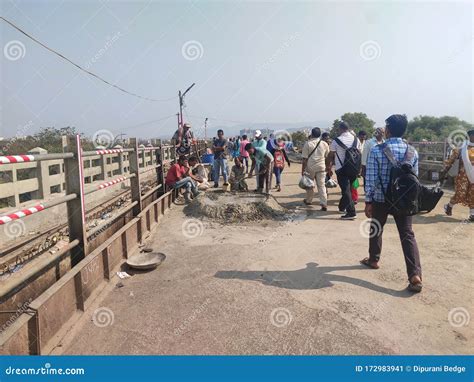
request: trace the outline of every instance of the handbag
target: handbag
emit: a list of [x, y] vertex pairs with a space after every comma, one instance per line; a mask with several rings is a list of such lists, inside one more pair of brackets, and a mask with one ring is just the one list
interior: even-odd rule
[[440, 187], [437, 185], [430, 188], [425, 186], [421, 186], [419, 194], [418, 204], [418, 208], [419, 212], [429, 212], [435, 208], [444, 193]]
[[[312, 188], [316, 186], [315, 185], [314, 179], [312, 179], [306, 171], [302, 175], [298, 184], [301, 189], [307, 190]], [[320, 144], [321, 142], [321, 138], [315, 147], [308, 156], [307, 160], [308, 159], [312, 156]]]

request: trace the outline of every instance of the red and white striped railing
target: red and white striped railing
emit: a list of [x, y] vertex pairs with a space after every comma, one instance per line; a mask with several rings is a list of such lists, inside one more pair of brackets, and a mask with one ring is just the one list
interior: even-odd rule
[[2, 225], [14, 220], [20, 219], [26, 216], [28, 216], [41, 211], [45, 209], [45, 206], [42, 204], [38, 204], [38, 205], [18, 211], [2, 216], [0, 216], [0, 225]]
[[0, 164], [6, 164], [17, 163], [30, 162], [35, 160], [33, 155], [13, 155], [9, 156], [0, 156]]
[[127, 177], [121, 177], [114, 179], [110, 181], [102, 183], [103, 184], [98, 185], [98, 189], [103, 189], [114, 185], [122, 182], [128, 179]]

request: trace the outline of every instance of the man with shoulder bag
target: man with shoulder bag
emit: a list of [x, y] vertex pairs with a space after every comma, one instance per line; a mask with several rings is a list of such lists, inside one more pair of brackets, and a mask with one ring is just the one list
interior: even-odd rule
[[412, 216], [420, 211], [420, 198], [423, 188], [418, 180], [418, 154], [414, 147], [404, 142], [402, 138], [406, 130], [408, 122], [405, 115], [393, 115], [386, 119], [386, 134], [387, 140], [382, 144], [374, 146], [371, 150], [367, 161], [366, 180], [366, 201], [365, 214], [371, 221], [369, 240], [369, 257], [362, 259], [361, 264], [373, 269], [378, 269], [382, 248], [382, 240], [383, 230], [389, 214], [393, 215], [397, 227], [406, 265], [409, 284], [408, 289], [414, 292], [422, 292], [422, 272], [419, 252], [412, 226]]
[[[329, 153], [329, 147], [327, 143], [321, 139], [321, 129], [317, 127], [312, 129], [310, 138], [303, 147], [302, 154], [303, 159], [302, 166], [302, 176], [306, 176], [314, 182], [315, 181], [318, 191], [321, 209], [323, 211], [327, 211], [327, 194], [325, 182], [326, 180], [326, 163], [325, 163]], [[306, 197], [303, 202], [307, 205], [311, 205], [314, 194], [314, 187], [306, 188]]]

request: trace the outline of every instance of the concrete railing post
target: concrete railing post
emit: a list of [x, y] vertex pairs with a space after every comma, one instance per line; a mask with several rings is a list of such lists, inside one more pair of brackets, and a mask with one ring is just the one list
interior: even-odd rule
[[133, 216], [137, 216], [141, 212], [142, 208], [141, 193], [139, 168], [138, 147], [137, 138], [130, 138], [130, 147], [134, 149], [134, 151], [129, 153], [130, 174], [135, 174], [135, 176], [130, 179], [132, 200], [138, 202], [133, 208]]
[[79, 245], [71, 249], [71, 268], [78, 263], [87, 255], [87, 241], [85, 225], [85, 216], [84, 189], [83, 168], [82, 153], [79, 136], [68, 136], [65, 151], [75, 153], [73, 158], [64, 159], [65, 178], [66, 194], [75, 194], [79, 197], [67, 202], [67, 213], [69, 232], [69, 238], [70, 242], [74, 240], [79, 240]]

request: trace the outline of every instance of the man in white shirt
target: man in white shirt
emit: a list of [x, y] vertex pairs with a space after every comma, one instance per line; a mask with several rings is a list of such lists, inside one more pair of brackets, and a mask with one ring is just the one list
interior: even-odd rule
[[357, 176], [348, 176], [344, 174], [343, 168], [347, 149], [354, 146], [357, 150], [361, 150], [361, 145], [358, 139], [350, 130], [350, 126], [345, 122], [341, 122], [339, 125], [339, 135], [336, 139], [332, 141], [330, 148], [329, 164], [327, 170], [328, 174], [332, 174], [332, 165], [335, 164], [336, 173], [338, 182], [341, 189], [341, 198], [339, 202], [339, 211], [344, 214], [340, 219], [347, 220], [354, 220], [356, 217], [356, 213], [354, 203], [351, 196], [351, 185], [355, 180]]
[[371, 150], [375, 145], [380, 144], [384, 142], [384, 129], [385, 128], [381, 127], [376, 128], [376, 129], [373, 137], [365, 142], [363, 146], [362, 153], [362, 157], [361, 161], [362, 167], [361, 174], [364, 179], [364, 187], [365, 185], [365, 178], [367, 161], [369, 154]]
[[[329, 146], [325, 141], [321, 140], [321, 132], [320, 128], [316, 127], [312, 129], [310, 138], [303, 147], [302, 152], [302, 156], [303, 160], [302, 165], [302, 174], [307, 173], [311, 179], [315, 179], [318, 190], [321, 208], [322, 211], [327, 211], [327, 195], [325, 183], [326, 173], [326, 159], [329, 154]], [[314, 194], [314, 188], [311, 188], [306, 191], [306, 197], [304, 201], [305, 205], [311, 205]]]

